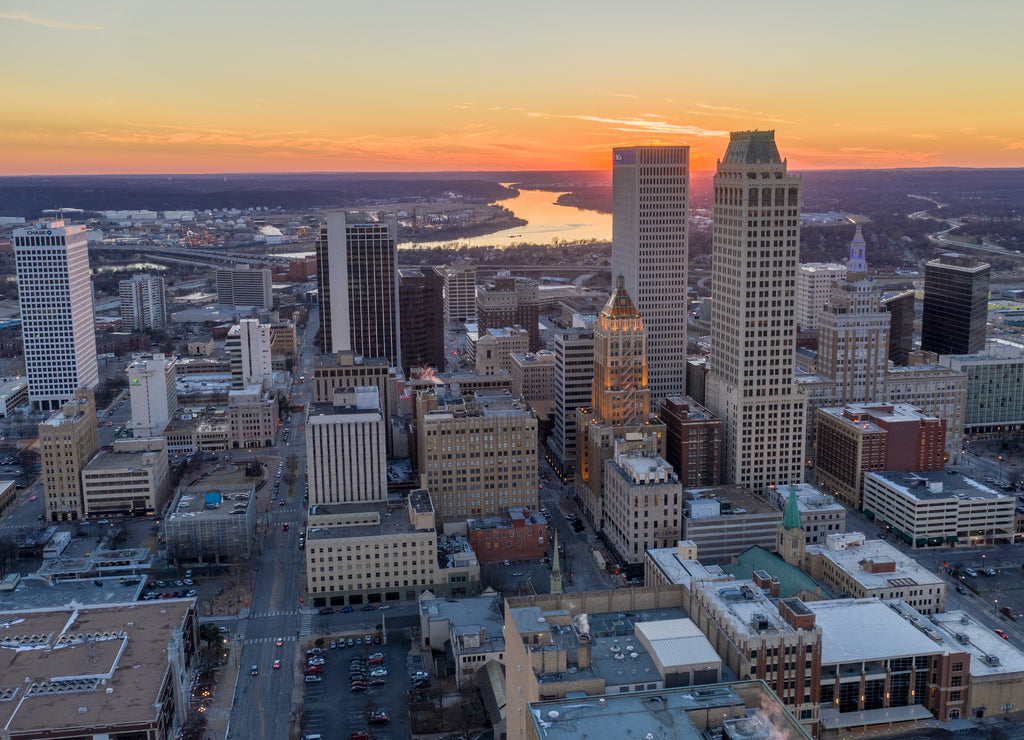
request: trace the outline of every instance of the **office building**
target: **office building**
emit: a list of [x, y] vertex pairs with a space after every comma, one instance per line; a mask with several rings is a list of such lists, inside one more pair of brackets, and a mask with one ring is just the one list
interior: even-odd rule
[[795, 386], [795, 292], [800, 238], [800, 176], [790, 175], [776, 145], [773, 131], [733, 132], [724, 158], [719, 161], [714, 181], [713, 281], [715, 289], [715, 308], [712, 318], [710, 366], [705, 400], [709, 410], [724, 421], [723, 481], [760, 491], [765, 485], [786, 485], [803, 481], [805, 401]]
[[316, 606], [373, 605], [418, 599], [426, 591], [440, 597], [478, 596], [480, 590], [479, 565], [465, 538], [461, 538], [461, 546], [443, 566], [439, 564], [435, 514], [428, 491], [418, 489], [410, 492], [403, 505], [377, 504], [339, 504], [311, 506], [306, 533], [307, 590]]
[[4, 612], [6, 648], [0, 651], [0, 674], [6, 678], [0, 712], [5, 738], [20, 740], [45, 737], [51, 740], [80, 740], [84, 738], [169, 738], [189, 719], [190, 689], [201, 662], [199, 628], [195, 599], [179, 598], [150, 603], [138, 602], [89, 605], [74, 602], [65, 606], [34, 609], [12, 609]]
[[647, 327], [648, 383], [655, 405], [667, 396], [685, 394], [688, 302], [687, 298], [689, 146], [633, 146], [614, 149], [612, 173], [613, 202], [612, 277], [623, 276], [625, 290], [635, 303], [638, 312]]
[[554, 331], [553, 344], [555, 361], [554, 384], [554, 420], [550, 437], [547, 442], [547, 456], [552, 468], [563, 482], [573, 480], [576, 474], [577, 452], [576, 410], [589, 404], [591, 400], [594, 365], [594, 346], [593, 323], [596, 317], [579, 315], [578, 319]]
[[721, 483], [722, 421], [690, 397], [670, 396], [662, 401], [659, 417], [666, 427], [666, 460], [670, 463], [684, 488], [717, 486]]
[[443, 371], [446, 365], [443, 306], [443, 278], [432, 270], [423, 271], [416, 266], [398, 269], [399, 286], [400, 345], [402, 349], [402, 372], [408, 377], [411, 367], [433, 367]]
[[439, 521], [496, 516], [515, 508], [536, 510], [538, 490], [537, 467], [537, 421], [534, 415], [507, 391], [478, 391], [469, 396], [458, 395], [439, 386], [433, 389], [421, 391], [416, 395], [416, 443], [420, 486], [430, 491]]
[[375, 387], [336, 389], [331, 404], [315, 403], [310, 405], [305, 430], [310, 505], [384, 501], [387, 495], [387, 467], [386, 426], [380, 396]]
[[540, 513], [514, 507], [506, 513], [495, 517], [475, 518], [468, 519], [466, 523], [468, 541], [479, 563], [490, 563], [506, 561], [540, 560], [550, 552], [549, 527], [546, 519]]
[[921, 349], [939, 354], [971, 354], [983, 350], [985, 345], [990, 273], [990, 265], [971, 256], [954, 253], [947, 253], [925, 264], [925, 275], [921, 341]]
[[313, 402], [318, 403], [333, 403], [335, 389], [370, 386], [376, 388], [387, 413], [388, 380], [391, 375], [386, 357], [361, 357], [350, 350], [327, 355], [318, 355], [314, 356], [313, 389]]
[[510, 378], [512, 395], [525, 401], [552, 401], [555, 397], [555, 354], [547, 349], [536, 353], [511, 353]]
[[217, 269], [216, 274], [217, 301], [218, 305], [241, 306], [268, 309], [273, 308], [272, 273], [271, 268], [259, 268], [253, 269], [247, 267], [243, 268]]
[[91, 279], [85, 226], [66, 226], [62, 220], [14, 230], [13, 238], [21, 317], [23, 347], [30, 401], [35, 408], [45, 411], [59, 410], [65, 402], [74, 398], [77, 389], [94, 387], [98, 382], [98, 372]]
[[[735, 485], [722, 485], [714, 487], [685, 490], [683, 496], [681, 526], [675, 539], [687, 540], [696, 546], [699, 560], [705, 564], [713, 563], [728, 564], [736, 556], [753, 546], [759, 546], [770, 551], [775, 551], [777, 530], [782, 520], [782, 512], [758, 496]], [[657, 546], [661, 548], [672, 546], [674, 541]]]
[[162, 433], [178, 408], [178, 401], [176, 377], [177, 358], [159, 353], [139, 357], [128, 366], [129, 391], [132, 416], [131, 425], [134, 436], [147, 437], [157, 436]]
[[443, 305], [444, 319], [446, 326], [476, 322], [477, 313], [476, 290], [476, 269], [473, 265], [463, 262], [456, 262], [447, 265], [434, 267], [435, 271], [443, 278]]
[[241, 390], [231, 390], [228, 394], [227, 420], [229, 427], [229, 444], [232, 449], [248, 449], [273, 446], [277, 431], [280, 412], [277, 393], [274, 389], [265, 389], [261, 384], [252, 384]]
[[166, 328], [169, 311], [169, 301], [164, 277], [158, 275], [138, 274], [129, 279], [119, 281], [120, 315], [123, 329], [133, 331], [160, 330]]
[[914, 548], [987, 545], [1013, 542], [1016, 495], [1009, 495], [962, 475], [949, 475], [941, 471], [921, 472], [883, 472], [867, 472], [864, 477], [863, 509], [875, 522], [889, 530], [893, 536]]
[[386, 358], [390, 366], [400, 366], [399, 308], [397, 264], [397, 222], [393, 217], [373, 223], [343, 212], [329, 213], [316, 241], [318, 298], [320, 317], [321, 352], [325, 354], [349, 351], [363, 358]]
[[159, 437], [140, 437], [115, 441], [112, 451], [101, 450], [82, 469], [82, 490], [85, 515], [92, 518], [112, 516], [129, 516], [134, 517], [159, 515], [166, 504], [170, 486], [166, 441]]
[[516, 353], [526, 353], [529, 348], [529, 332], [515, 325], [503, 328], [491, 328], [481, 332], [474, 345], [475, 363], [475, 370], [478, 375], [494, 375], [500, 372], [511, 375], [512, 361], [511, 354]]
[[830, 296], [833, 282], [846, 277], [846, 266], [838, 263], [800, 263], [797, 275], [797, 286], [796, 290], [797, 304], [796, 318], [799, 329], [803, 331], [816, 329], [818, 325], [818, 318]]
[[490, 329], [499, 329], [517, 325], [529, 333], [529, 351], [536, 352], [544, 347], [540, 336], [538, 287], [535, 282], [527, 279], [510, 277], [505, 273], [493, 279], [490, 283], [477, 287], [477, 319], [478, 331], [481, 337]]
[[882, 307], [890, 313], [889, 350], [889, 360], [899, 366], [907, 365], [910, 352], [914, 350], [914, 331], [916, 298], [915, 291], [911, 289], [890, 294], [883, 293]]
[[239, 323], [231, 327], [226, 338], [225, 346], [231, 362], [232, 386], [235, 390], [254, 384], [261, 384], [271, 386], [273, 382], [273, 369], [271, 345], [271, 328], [269, 324], [262, 323], [257, 319], [242, 319]]
[[861, 508], [864, 474], [871, 471], [941, 471], [946, 464], [946, 420], [924, 414], [912, 406], [901, 404], [849, 404], [843, 407], [817, 409], [816, 481], [822, 490], [837, 497], [857, 511]]
[[46, 502], [46, 518], [51, 521], [71, 521], [81, 519], [85, 512], [82, 491], [81, 471], [99, 449], [94, 395], [92, 389], [83, 389], [75, 392], [75, 397], [38, 426], [40, 459]]
[[604, 489], [604, 535], [608, 544], [620, 563], [629, 564], [642, 563], [647, 548], [667, 547], [679, 539], [683, 506], [683, 489], [670, 464], [658, 455], [645, 452], [634, 452], [622, 441], [616, 441], [612, 459], [606, 461], [603, 479]]
[[966, 397], [964, 419], [964, 428], [968, 433], [978, 435], [997, 435], [1024, 430], [1024, 350], [1020, 346], [996, 344], [979, 353], [967, 355], [946, 355], [939, 358], [940, 364], [966, 376]]
[[944, 612], [946, 605], [946, 583], [943, 579], [904, 555], [902, 551], [882, 540], [868, 540], [862, 532], [829, 535], [824, 542], [806, 547], [807, 571], [815, 580], [823, 582], [836, 593], [848, 595], [853, 598], [900, 599], [921, 613], [927, 615]]
[[22, 376], [0, 378], [0, 418], [8, 418], [11, 414], [25, 406], [29, 403], [29, 394], [28, 381]]

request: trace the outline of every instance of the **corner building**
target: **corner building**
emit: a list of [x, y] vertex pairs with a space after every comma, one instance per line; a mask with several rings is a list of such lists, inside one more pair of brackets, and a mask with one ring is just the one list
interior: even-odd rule
[[719, 161], [713, 183], [713, 281], [716, 305], [712, 316], [710, 365], [706, 399], [708, 408], [723, 420], [725, 429], [724, 480], [758, 491], [766, 485], [785, 485], [802, 482], [805, 401], [795, 388], [795, 293], [799, 246], [801, 177], [788, 174], [786, 162], [779, 155], [772, 131], [733, 132], [724, 158]]

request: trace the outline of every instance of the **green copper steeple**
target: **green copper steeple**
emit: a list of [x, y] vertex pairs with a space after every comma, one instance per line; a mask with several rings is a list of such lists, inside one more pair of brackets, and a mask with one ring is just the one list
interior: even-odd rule
[[795, 485], [791, 484], [789, 496], [786, 504], [782, 524], [784, 530], [800, 529], [802, 528], [799, 515], [797, 498]]

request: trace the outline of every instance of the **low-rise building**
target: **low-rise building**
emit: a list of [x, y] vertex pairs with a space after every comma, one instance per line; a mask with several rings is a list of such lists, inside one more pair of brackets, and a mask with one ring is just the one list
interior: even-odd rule
[[529, 348], [530, 338], [529, 332], [518, 326], [511, 326], [502, 328], [492, 328], [481, 332], [474, 347], [475, 357], [475, 371], [481, 375], [492, 375], [501, 370], [511, 375], [512, 363], [511, 355], [515, 353], [520, 354], [527, 352]]
[[192, 454], [196, 452], [214, 452], [229, 449], [230, 423], [225, 419], [217, 416], [209, 417], [192, 416], [191, 418], [183, 418], [172, 420], [165, 430], [163, 436], [167, 443], [168, 454]]
[[720, 566], [712, 564], [707, 566], [701, 564], [697, 558], [698, 550], [696, 543], [686, 540], [680, 540], [675, 547], [665, 548], [651, 548], [646, 551], [644, 578], [645, 585], [650, 586], [681, 585], [689, 589], [691, 582], [695, 580], [732, 580], [733, 577], [725, 573]]
[[499, 562], [506, 560], [538, 560], [548, 554], [548, 525], [546, 519], [539, 513], [519, 508], [509, 509], [507, 514], [495, 517], [467, 519], [467, 537], [479, 563]]
[[766, 487], [763, 493], [765, 499], [780, 511], [784, 512], [790, 491], [795, 491], [801, 528], [805, 533], [806, 545], [823, 543], [828, 535], [845, 533], [846, 521], [846, 508], [837, 502], [836, 498], [807, 483], [802, 483], [780, 488], [773, 485]]
[[14, 411], [29, 403], [27, 378], [17, 377], [0, 379], [0, 418], [7, 418]]
[[249, 558], [256, 521], [255, 487], [234, 485], [217, 487], [201, 486], [180, 489], [164, 522], [164, 536], [167, 542], [168, 561], [191, 561], [218, 562]]
[[173, 599], [150, 604], [134, 602], [99, 606], [70, 605], [65, 607], [3, 612], [0, 616], [5, 625], [0, 654], [0, 676], [6, 677], [0, 690], [0, 723], [4, 728], [4, 738], [27, 740], [44, 737], [54, 740], [78, 740], [82, 738], [170, 738], [185, 723], [193, 672], [197, 668], [200, 645], [195, 600]]
[[150, 438], [133, 438], [115, 441], [112, 451], [100, 450], [82, 470], [82, 485], [85, 515], [92, 518], [115, 515], [130, 516], [152, 516], [160, 513], [166, 504], [169, 490], [169, 471], [166, 444], [162, 437]]
[[410, 493], [404, 506], [392, 507], [385, 503], [328, 504], [310, 507], [306, 538], [307, 591], [317, 605], [349, 605], [378, 604], [401, 600], [415, 600], [426, 590], [441, 596], [472, 595], [479, 591], [479, 566], [471, 551], [453, 554], [450, 569], [439, 565], [437, 535], [434, 526], [434, 511], [430, 496], [424, 489], [418, 489]]
[[758, 496], [748, 492], [740, 486], [729, 485], [707, 488], [686, 490], [685, 495], [680, 538], [696, 543], [700, 560], [705, 563], [726, 563], [751, 546], [759, 546], [772, 551], [776, 549], [777, 530], [783, 519], [783, 513]]
[[492, 660], [504, 666], [505, 644], [501, 600], [493, 594], [455, 600], [439, 599], [430, 594], [425, 594], [419, 601], [421, 647], [444, 653], [451, 651], [455, 666], [457, 685], [462, 686], [466, 678], [481, 670], [487, 662]]
[[191, 357], [207, 357], [213, 354], [215, 345], [212, 335], [208, 334], [203, 334], [189, 338], [187, 345], [187, 354]]
[[17, 500], [16, 494], [17, 488], [15, 480], [0, 480], [0, 522], [13, 510]]
[[865, 473], [863, 509], [867, 515], [892, 531], [895, 536], [914, 548], [946, 546], [1009, 543], [1014, 539], [1014, 515], [1016, 496], [1003, 493], [965, 476], [940, 472], [909, 473], [886, 471]]
[[945, 612], [946, 590], [945, 582], [894, 547], [881, 540], [867, 540], [863, 533], [852, 532], [846, 534], [829, 536], [823, 545], [808, 546], [806, 550], [808, 570], [811, 577], [824, 583], [836, 593], [854, 598], [899, 599], [923, 614], [933, 614]]
[[279, 415], [277, 392], [272, 389], [264, 390], [263, 385], [252, 384], [241, 390], [231, 390], [228, 395], [227, 421], [229, 425], [230, 447], [234, 449], [273, 446], [277, 432]]

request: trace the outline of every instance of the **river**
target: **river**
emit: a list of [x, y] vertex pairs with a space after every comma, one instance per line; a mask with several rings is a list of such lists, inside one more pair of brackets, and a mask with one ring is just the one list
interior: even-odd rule
[[[613, 217], [609, 214], [557, 205], [555, 201], [563, 193], [554, 191], [534, 190], [520, 190], [518, 196], [495, 203], [509, 210], [516, 216], [527, 221], [526, 225], [474, 237], [423, 242], [403, 242], [398, 245], [401, 249], [441, 247], [455, 243], [459, 246], [491, 246], [504, 247], [517, 243], [551, 244], [552, 240], [569, 241], [594, 239], [611, 242]], [[296, 258], [311, 255], [312, 252], [281, 254], [280, 256]]]

